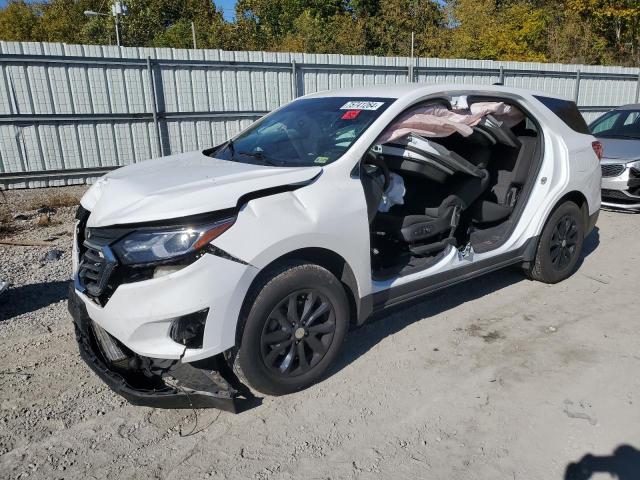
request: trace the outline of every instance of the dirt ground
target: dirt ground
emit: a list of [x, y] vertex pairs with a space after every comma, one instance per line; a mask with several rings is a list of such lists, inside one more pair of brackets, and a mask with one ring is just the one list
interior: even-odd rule
[[[0, 296], [0, 478], [274, 478], [515, 479], [640, 478], [640, 296], [640, 216], [602, 211], [598, 228], [586, 242], [585, 257], [578, 271], [567, 281], [553, 286], [527, 281], [518, 270], [504, 270], [427, 297], [423, 301], [393, 311], [350, 333], [338, 363], [323, 382], [299, 394], [265, 399], [259, 407], [235, 416], [214, 410], [172, 411], [131, 406], [104, 386], [79, 357], [65, 300], [70, 268], [72, 207], [59, 207], [45, 226], [37, 226], [38, 216], [30, 217], [40, 201], [30, 198], [47, 192], [9, 192], [7, 198], [13, 214], [26, 213], [26, 220], [16, 220], [18, 230], [0, 238], [43, 243], [48, 246], [0, 246], [0, 278], [10, 282], [10, 289]], [[576, 471], [565, 476], [568, 465], [594, 454], [572, 468]]]

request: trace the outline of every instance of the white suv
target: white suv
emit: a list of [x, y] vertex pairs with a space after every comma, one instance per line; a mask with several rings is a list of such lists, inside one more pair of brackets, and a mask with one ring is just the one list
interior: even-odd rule
[[377, 86], [317, 93], [295, 100], [259, 120], [231, 140], [213, 148], [127, 166], [104, 176], [84, 196], [77, 216], [74, 273], [69, 302], [83, 359], [114, 389], [133, 403], [162, 407], [217, 407], [233, 411], [256, 402], [250, 388], [274, 396], [300, 390], [318, 381], [337, 355], [349, 328], [363, 323], [372, 313], [499, 268], [519, 264], [531, 278], [554, 284], [571, 275], [579, 259], [584, 239], [594, 226], [600, 209], [600, 145], [591, 135], [573, 102], [503, 86], [415, 85]]

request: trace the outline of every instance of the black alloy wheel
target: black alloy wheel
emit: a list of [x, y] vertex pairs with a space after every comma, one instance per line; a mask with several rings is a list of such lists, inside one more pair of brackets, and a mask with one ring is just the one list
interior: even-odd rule
[[559, 271], [565, 269], [571, 262], [577, 250], [579, 229], [576, 221], [574, 217], [570, 215], [564, 215], [556, 225], [553, 231], [550, 243], [549, 252], [553, 268]]
[[261, 337], [261, 356], [266, 367], [276, 375], [291, 377], [306, 373], [318, 364], [326, 354], [333, 340], [336, 328], [335, 314], [333, 306], [327, 297], [316, 290], [306, 289], [293, 292], [279, 302], [270, 314], [264, 325]]
[[345, 288], [335, 275], [322, 266], [299, 260], [289, 260], [277, 264], [262, 273], [256, 285], [251, 288], [246, 298], [242, 321], [242, 332], [238, 347], [230, 358], [235, 373], [243, 383], [264, 394], [281, 395], [299, 391], [319, 381], [337, 356], [346, 334], [352, 317], [349, 302]]
[[569, 277], [575, 270], [580, 259], [584, 242], [585, 228], [586, 205], [580, 206], [571, 201], [566, 201], [556, 207], [549, 217], [539, 237], [534, 260], [526, 264], [525, 272], [529, 278], [551, 284], [559, 282]]

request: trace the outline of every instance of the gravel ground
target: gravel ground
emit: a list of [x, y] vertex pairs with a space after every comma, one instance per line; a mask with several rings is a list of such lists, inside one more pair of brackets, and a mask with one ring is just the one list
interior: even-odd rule
[[[0, 238], [26, 242], [47, 242], [47, 246], [0, 246], [0, 278], [10, 281], [10, 289], [0, 296], [0, 478], [305, 478], [564, 479], [567, 466], [588, 454], [596, 455], [581, 464], [588, 469], [603, 469], [623, 479], [640, 478], [640, 374], [640, 331], [638, 320], [640, 273], [640, 215], [602, 212], [598, 230], [586, 242], [586, 255], [576, 275], [555, 287], [528, 281], [517, 270], [505, 270], [427, 297], [423, 301], [392, 312], [350, 334], [337, 365], [325, 381], [299, 394], [265, 399], [261, 406], [236, 416], [215, 410], [173, 411], [131, 406], [106, 388], [79, 359], [65, 299], [70, 270], [72, 207], [61, 207], [46, 226], [36, 226], [39, 215], [18, 222], [18, 231]], [[48, 200], [51, 191], [9, 192], [6, 196], [14, 213], [32, 214], [40, 199]], [[59, 259], [44, 259], [54, 248], [62, 251]], [[81, 188], [63, 190], [77, 196]]]

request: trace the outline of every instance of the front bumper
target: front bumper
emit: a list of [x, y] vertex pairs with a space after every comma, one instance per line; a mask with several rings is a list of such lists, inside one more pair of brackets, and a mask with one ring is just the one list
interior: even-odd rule
[[[633, 175], [630, 168], [626, 167], [619, 175], [613, 176], [602, 176], [602, 206], [604, 207], [629, 211], [640, 211], [640, 178]], [[608, 162], [609, 166], [612, 163]]]
[[[76, 294], [85, 307], [90, 318], [129, 349], [141, 356], [166, 359], [181, 360], [188, 363], [209, 358], [235, 346], [237, 321], [247, 290], [258, 271], [255, 267], [207, 253], [191, 264], [178, 271], [162, 277], [119, 285], [105, 304], [101, 305], [95, 302], [79, 288]], [[187, 348], [173, 340], [170, 335], [172, 323], [175, 319], [209, 308], [201, 348]]]
[[68, 308], [73, 318], [80, 355], [85, 362], [112, 390], [128, 400], [131, 404], [159, 408], [216, 408], [235, 413], [259, 404], [259, 399], [255, 398], [246, 387], [239, 382], [220, 358], [210, 359], [206, 362], [187, 364], [175, 361], [159, 360], [167, 366], [162, 373], [151, 373], [148, 366], [158, 359], [142, 357], [129, 351], [131, 358], [127, 366], [114, 366], [103, 353], [95, 334], [85, 306], [76, 293], [72, 282], [69, 287]]

